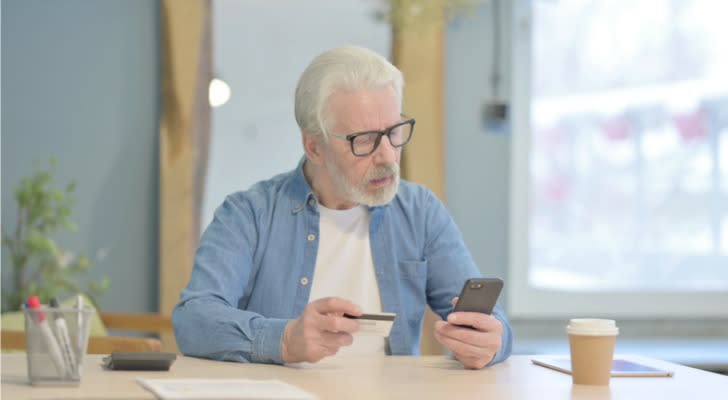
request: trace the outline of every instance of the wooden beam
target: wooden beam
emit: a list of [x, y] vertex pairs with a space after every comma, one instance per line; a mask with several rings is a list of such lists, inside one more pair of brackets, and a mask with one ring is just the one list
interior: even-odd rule
[[[212, 73], [210, 14], [210, 0], [162, 0], [162, 50], [163, 54], [162, 71], [162, 93], [163, 109], [160, 125], [160, 164], [159, 285], [159, 310], [161, 314], [169, 316], [190, 276], [194, 255], [200, 233], [199, 206], [203, 192], [210, 128], [210, 112], [208, 100], [208, 87]], [[163, 337], [163, 344], [172, 342], [169, 337]]]
[[[403, 112], [416, 119], [415, 131], [412, 141], [405, 147], [401, 163], [403, 178], [426, 186], [436, 194], [441, 200], [445, 200], [444, 98], [444, 39], [445, 17], [441, 2], [420, 2], [420, 13], [416, 16], [406, 15], [401, 12], [394, 12], [392, 56], [394, 64], [398, 66], [403, 73], [405, 81]], [[441, 319], [427, 307], [420, 346], [420, 354], [441, 354], [445, 351], [435, 339], [433, 334], [434, 322]], [[409, 7], [409, 3], [404, 2], [402, 7]]]

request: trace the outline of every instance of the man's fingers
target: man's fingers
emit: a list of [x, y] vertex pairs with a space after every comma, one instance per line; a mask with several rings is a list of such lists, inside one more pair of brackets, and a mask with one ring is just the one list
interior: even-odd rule
[[483, 355], [485, 348], [475, 345], [447, 336], [440, 336], [441, 342], [443, 344], [454, 353], [461, 356], [472, 357]]
[[348, 314], [357, 316], [362, 314], [361, 308], [356, 304], [344, 299], [336, 297], [327, 297], [312, 302], [306, 307], [314, 311], [310, 317], [318, 330], [336, 333], [340, 332], [351, 333], [358, 331], [359, 325], [357, 321], [344, 317], [343, 314]]
[[448, 331], [444, 326], [438, 326], [435, 331], [435, 336], [438, 341], [450, 350], [456, 355], [464, 355], [468, 353], [475, 353], [484, 351], [481, 347], [464, 341], [460, 338], [452, 334], [452, 330]]
[[339, 313], [344, 314], [348, 314], [358, 316], [362, 314], [361, 308], [356, 304], [345, 299], [337, 297], [327, 297], [316, 300], [308, 305], [312, 307], [320, 314], [335, 314]]
[[484, 367], [494, 357], [496, 350], [486, 348], [486, 349], [474, 346], [455, 340], [448, 338], [442, 338], [441, 343], [451, 351], [455, 357], [463, 363], [463, 365], [469, 368], [479, 369]]
[[321, 315], [317, 317], [318, 328], [323, 331], [333, 333], [345, 333], [349, 334], [357, 332], [359, 329], [359, 325], [358, 321], [345, 317], [331, 314], [333, 315]]
[[351, 345], [353, 342], [353, 338], [350, 334], [344, 333], [339, 333], [321, 332], [320, 339], [316, 344], [311, 346], [311, 350], [308, 356], [308, 361], [312, 362], [316, 362], [326, 357], [336, 355], [341, 347]]
[[500, 334], [495, 332], [483, 332], [471, 328], [458, 326], [443, 322], [442, 326], [436, 326], [436, 336], [464, 343], [483, 349], [497, 349], [501, 346]]
[[353, 343], [353, 335], [346, 333], [340, 333], [322, 332], [323, 345], [330, 349], [334, 348], [338, 349], [339, 347], [348, 346]]
[[502, 323], [493, 316], [475, 312], [458, 312], [456, 313], [452, 313], [448, 316], [447, 321], [452, 324], [464, 326], [469, 326], [479, 331], [489, 332], [491, 331], [502, 332]]
[[492, 332], [483, 332], [450, 324], [444, 321], [437, 321], [435, 324], [435, 336], [438, 342], [451, 351], [455, 357], [459, 360], [468, 368], [480, 369], [490, 362], [500, 347], [500, 335]]
[[338, 347], [329, 347], [322, 345], [317, 346], [311, 346], [306, 355], [304, 361], [311, 362], [317, 362], [326, 357], [334, 355], [338, 352]]
[[336, 354], [340, 347], [350, 345], [353, 341], [351, 334], [359, 330], [359, 322], [343, 316], [345, 314], [359, 316], [362, 312], [359, 306], [342, 298], [330, 297], [317, 300], [308, 304], [299, 318], [291, 321], [286, 327], [281, 345], [281, 357], [284, 362], [293, 362], [306, 361], [315, 362], [325, 357]]

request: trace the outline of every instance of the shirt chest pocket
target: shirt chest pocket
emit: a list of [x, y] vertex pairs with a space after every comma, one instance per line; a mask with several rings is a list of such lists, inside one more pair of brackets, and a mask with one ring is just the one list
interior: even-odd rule
[[408, 328], [407, 331], [415, 337], [418, 333], [427, 301], [426, 289], [427, 279], [427, 261], [398, 261], [400, 288], [400, 310], [402, 318], [398, 317], [401, 323], [405, 323]]

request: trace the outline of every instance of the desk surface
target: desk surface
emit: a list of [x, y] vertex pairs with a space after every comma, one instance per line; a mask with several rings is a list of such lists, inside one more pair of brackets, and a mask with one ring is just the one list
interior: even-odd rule
[[649, 358], [630, 356], [626, 357], [651, 365], [674, 370], [675, 376], [671, 378], [612, 378], [609, 387], [572, 385], [571, 376], [531, 364], [530, 356], [513, 356], [504, 363], [481, 370], [466, 370], [456, 361], [440, 356], [406, 357], [401, 356], [344, 358], [317, 363], [283, 366], [219, 362], [179, 356], [169, 372], [111, 371], [101, 369], [101, 355], [89, 355], [85, 361], [81, 386], [71, 388], [30, 387], [27, 377], [25, 353], [2, 354], [2, 399], [154, 399], [153, 395], [140, 387], [135, 381], [136, 377], [155, 378], [223, 378], [280, 379], [310, 392], [324, 399], [588, 399], [651, 399], [720, 398], [728, 392], [728, 377]]

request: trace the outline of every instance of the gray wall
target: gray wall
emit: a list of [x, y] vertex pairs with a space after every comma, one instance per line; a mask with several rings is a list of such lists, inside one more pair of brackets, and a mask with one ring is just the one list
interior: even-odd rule
[[[76, 202], [72, 215], [79, 228], [77, 233], [59, 235], [62, 248], [95, 256], [96, 252], [106, 253], [106, 258], [96, 260], [90, 278], [109, 276], [112, 288], [100, 299], [101, 307], [108, 310], [154, 311], [157, 306], [158, 144], [157, 135], [159, 111], [159, 3], [151, 0], [56, 1], [2, 0], [2, 225], [5, 230], [14, 228], [16, 209], [13, 194], [20, 177], [31, 174], [35, 163], [46, 167], [51, 156], [57, 157], [56, 182], [60, 186], [74, 179], [77, 183]], [[3, 257], [3, 291], [9, 286], [9, 274]]]
[[[510, 72], [510, 39], [506, 33], [510, 27], [506, 15], [511, 10], [505, 6], [496, 12], [501, 16], [501, 34], [505, 43], [499, 49], [493, 49], [492, 40], [494, 36], [492, 20], [493, 3], [489, 2], [478, 7], [472, 14], [458, 17], [448, 25], [446, 43], [446, 187], [448, 208], [462, 232], [475, 261], [484, 274], [507, 278], [508, 263], [510, 150], [510, 134], [506, 131], [495, 131], [488, 128], [481, 117], [482, 108], [486, 102], [495, 99], [508, 100]], [[489, 78], [493, 69], [492, 56], [494, 50], [500, 53], [498, 60], [502, 84], [497, 97], [493, 92]], [[500, 301], [507, 299], [507, 283]]]

